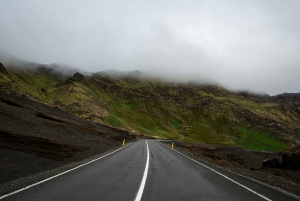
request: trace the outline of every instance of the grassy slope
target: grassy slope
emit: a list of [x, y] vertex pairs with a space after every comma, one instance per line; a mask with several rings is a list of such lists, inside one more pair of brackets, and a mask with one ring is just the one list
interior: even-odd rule
[[[277, 109], [277, 104], [272, 102], [262, 103], [257, 103], [245, 99], [217, 86], [191, 86], [163, 83], [153, 80], [142, 80], [138, 82], [128, 81], [121, 79], [109, 79], [105, 76], [98, 75], [94, 78], [86, 77], [84, 82], [71, 82], [31, 72], [24, 72], [8, 69], [10, 76], [3, 75], [2, 82], [10, 82], [11, 86], [21, 93], [26, 92], [28, 96], [53, 106], [58, 105], [64, 110], [90, 120], [107, 123], [113, 126], [120, 127], [156, 136], [165, 137], [189, 141], [206, 143], [229, 144], [256, 150], [282, 150], [288, 147], [280, 142], [282, 135], [272, 131], [267, 125], [255, 127], [247, 122], [248, 117], [259, 119], [268, 119], [277, 122], [283, 122], [293, 128], [299, 128], [300, 118], [288, 115]], [[43, 93], [42, 88], [47, 91]]]

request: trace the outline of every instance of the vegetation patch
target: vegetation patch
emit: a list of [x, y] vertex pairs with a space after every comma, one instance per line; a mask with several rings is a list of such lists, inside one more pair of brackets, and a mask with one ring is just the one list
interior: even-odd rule
[[196, 142], [212, 144], [229, 144], [233, 142], [227, 138], [229, 137], [225, 134], [218, 134], [215, 129], [215, 128], [212, 127], [210, 120], [205, 118], [206, 119], [201, 119], [197, 121], [195, 120], [194, 120], [187, 137], [183, 140], [185, 141], [192, 142]]
[[226, 132], [228, 128], [228, 124], [230, 123], [228, 117], [223, 116], [219, 116], [214, 119], [216, 120], [211, 120], [211, 126], [215, 131], [219, 133]]
[[181, 130], [181, 126], [179, 124], [179, 119], [175, 118], [173, 118], [171, 119], [171, 123], [177, 130]]
[[134, 110], [138, 109], [137, 108], [137, 105], [132, 103], [129, 103], [128, 106], [129, 107]]
[[98, 97], [93, 93], [89, 92], [88, 95], [93, 98], [96, 99]]
[[114, 116], [110, 115], [108, 118], [108, 123], [112, 126], [116, 127], [120, 127], [122, 125], [121, 121], [120, 121]]
[[[66, 82], [67, 78], [38, 73], [30, 70], [26, 71], [7, 68], [9, 74], [1, 74], [4, 80], [0, 80], [0, 89], [7, 91], [15, 91], [25, 96], [52, 106], [56, 106], [65, 111], [93, 121], [100, 121], [116, 127], [120, 127], [146, 134], [194, 142], [214, 144], [228, 144], [256, 150], [281, 150], [287, 147], [280, 143], [283, 136], [270, 130], [269, 122], [282, 122], [279, 126], [284, 134], [288, 127], [298, 132], [300, 128], [300, 112], [299, 104], [294, 104], [290, 112], [278, 109], [279, 102], [274, 98], [255, 97], [249, 98], [232, 93], [220, 87], [216, 86], [174, 84], [153, 79], [140, 78], [139, 82], [131, 82], [118, 77], [110, 78], [104, 75], [95, 76], [90, 80], [86, 78], [86, 82]], [[262, 128], [270, 133], [253, 132], [256, 127]], [[81, 107], [73, 107], [74, 103], [78, 103]], [[266, 119], [259, 123], [258, 119]], [[240, 128], [247, 125], [247, 128]], [[295, 142], [299, 141], [298, 137]]]
[[249, 128], [241, 127], [237, 127], [236, 126], [235, 131], [237, 131], [239, 135], [239, 139], [236, 141], [236, 145], [245, 148], [253, 150], [265, 150], [276, 151], [280, 151], [284, 150], [288, 148], [287, 146], [276, 140], [281, 137], [281, 133], [278, 133], [274, 136], [272, 136], [268, 133], [262, 133], [255, 131], [250, 130]]
[[123, 105], [119, 102], [113, 102], [114, 106], [118, 107], [116, 108], [121, 108], [122, 106]]
[[170, 94], [174, 96], [178, 96], [179, 95], [178, 90], [170, 90]]

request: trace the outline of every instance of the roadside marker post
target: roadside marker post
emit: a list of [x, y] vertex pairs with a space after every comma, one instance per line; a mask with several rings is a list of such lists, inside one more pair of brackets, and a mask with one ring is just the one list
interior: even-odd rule
[[174, 141], [171, 145], [171, 148], [174, 149]]
[[125, 143], [125, 139], [123, 139], [123, 144], [122, 144], [124, 147]]

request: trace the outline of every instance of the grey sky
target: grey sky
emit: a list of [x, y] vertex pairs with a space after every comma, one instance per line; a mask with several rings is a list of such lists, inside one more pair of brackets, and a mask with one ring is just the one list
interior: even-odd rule
[[246, 89], [274, 94], [285, 92], [300, 92], [300, 1], [296, 0], [214, 0], [197, 0], [193, 1], [183, 0], [146, 1], [140, 0], [125, 1], [121, 0], [110, 1], [92, 0], [87, 1], [79, 0], [66, 0], [62, 1], [44, 0], [0, 0], [0, 50], [7, 52], [21, 58], [41, 63], [65, 63], [86, 71], [98, 71], [110, 69], [123, 70], [140, 70], [159, 76], [183, 80], [214, 81], [233, 89]]

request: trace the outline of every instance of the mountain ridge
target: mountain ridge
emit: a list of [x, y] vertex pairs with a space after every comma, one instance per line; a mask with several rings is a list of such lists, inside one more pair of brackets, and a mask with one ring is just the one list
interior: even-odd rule
[[[293, 94], [289, 93], [272, 96], [265, 94], [254, 94], [245, 91], [233, 92], [217, 85], [189, 83], [164, 82], [158, 79], [145, 78], [140, 71], [121, 72], [115, 71], [108, 71], [93, 73], [85, 76], [81, 71], [69, 76], [57, 76], [58, 68], [53, 70], [48, 66], [42, 66], [43, 72], [37, 71], [31, 72], [23, 68], [19, 68], [5, 64], [9, 76], [2, 73], [3, 78], [0, 84], [0, 90], [7, 93], [15, 93], [66, 111], [82, 118], [137, 132], [159, 137], [171, 138], [185, 141], [233, 145], [256, 150], [283, 150], [289, 147], [298, 145], [300, 141], [300, 94]], [[72, 80], [74, 74], [80, 77], [80, 82]], [[38, 65], [37, 69], [42, 67]]]

